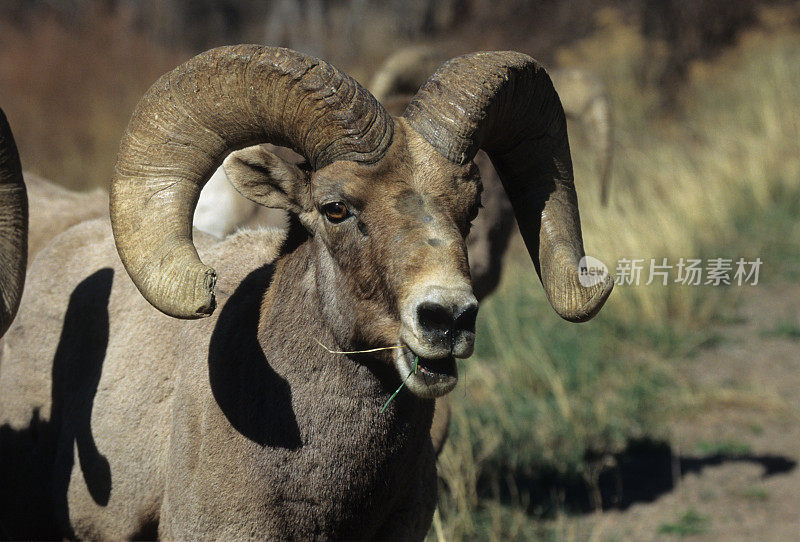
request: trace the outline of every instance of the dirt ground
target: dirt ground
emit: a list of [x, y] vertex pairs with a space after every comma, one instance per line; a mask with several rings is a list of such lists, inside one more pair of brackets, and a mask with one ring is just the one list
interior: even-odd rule
[[[606, 511], [576, 518], [578, 531], [596, 540], [661, 540], [683, 537], [700, 540], [800, 540], [800, 339], [800, 285], [755, 287], [739, 307], [740, 320], [719, 326], [721, 341], [689, 358], [677, 361], [681, 376], [702, 390], [709, 390], [708, 397], [673, 422], [669, 428], [671, 447], [658, 452], [651, 449], [638, 459], [638, 467], [622, 475], [620, 483], [623, 503]], [[626, 483], [631, 491], [626, 496]]]

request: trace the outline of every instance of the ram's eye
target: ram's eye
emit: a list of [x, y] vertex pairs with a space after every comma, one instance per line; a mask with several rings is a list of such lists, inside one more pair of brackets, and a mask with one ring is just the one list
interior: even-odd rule
[[350, 216], [347, 206], [342, 202], [332, 202], [323, 206], [323, 210], [327, 219], [334, 224], [341, 222]]

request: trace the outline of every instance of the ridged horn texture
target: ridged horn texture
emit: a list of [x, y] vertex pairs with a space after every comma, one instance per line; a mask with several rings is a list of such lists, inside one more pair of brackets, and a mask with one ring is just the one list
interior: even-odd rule
[[353, 79], [326, 62], [287, 49], [249, 45], [216, 48], [195, 57], [161, 77], [140, 100], [122, 140], [111, 189], [110, 214], [117, 247], [127, 271], [145, 298], [163, 313], [180, 318], [195, 318], [210, 315], [214, 309], [215, 271], [201, 262], [192, 241], [192, 216], [202, 187], [230, 151], [260, 143], [270, 143], [293, 148], [317, 170], [339, 159], [370, 163], [381, 159], [393, 137], [393, 121], [379, 103]]
[[21, 165], [16, 145], [4, 112], [0, 109], [0, 337], [4, 334], [15, 317], [22, 295], [25, 278], [27, 259], [28, 212], [27, 196], [23, 180]]
[[517, 52], [481, 52], [455, 58], [442, 65], [417, 93], [404, 114], [410, 125], [443, 155], [454, 163], [465, 164], [482, 148], [490, 155], [514, 208], [518, 224], [549, 301], [558, 314], [567, 320], [579, 322], [590, 319], [602, 306], [614, 285], [610, 274], [597, 284], [587, 287], [582, 286], [579, 279], [579, 263], [584, 253], [564, 112], [549, 76], [531, 57]]

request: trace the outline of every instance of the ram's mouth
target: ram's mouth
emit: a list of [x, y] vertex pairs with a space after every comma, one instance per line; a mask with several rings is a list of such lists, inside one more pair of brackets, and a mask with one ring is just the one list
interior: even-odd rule
[[453, 356], [435, 359], [419, 357], [407, 346], [401, 349], [396, 350], [395, 365], [401, 379], [404, 379], [409, 390], [419, 397], [428, 398], [435, 398], [447, 394], [457, 385], [458, 375], [456, 360]]

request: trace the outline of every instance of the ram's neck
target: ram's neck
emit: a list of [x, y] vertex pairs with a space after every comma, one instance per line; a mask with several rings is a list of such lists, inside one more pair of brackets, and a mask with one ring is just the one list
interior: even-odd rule
[[[292, 478], [293, 495], [284, 496], [297, 508], [296, 499], [306, 499], [303, 514], [329, 525], [341, 538], [384, 528], [392, 515], [411, 506], [421, 506], [420, 498], [433, 499], [434, 495], [420, 495], [429, 492], [435, 475], [434, 459], [429, 434], [434, 403], [402, 391], [384, 413], [379, 411], [399, 383], [393, 367], [384, 361], [365, 357], [359, 359], [327, 352], [319, 343], [334, 347], [334, 334], [325, 318], [321, 300], [315, 284], [316, 268], [312, 242], [306, 242], [279, 258], [271, 277], [260, 277], [271, 281], [262, 299], [257, 334], [258, 347], [246, 355], [258, 357], [252, 373], [239, 375], [240, 395], [236, 400], [239, 405], [243, 395], [253, 403], [237, 429], [252, 441], [266, 447], [263, 458], [275, 471], [272, 476]], [[236, 340], [243, 343], [251, 340], [242, 332]]]
[[[312, 389], [320, 395], [309, 397], [307, 404], [318, 405], [329, 397], [348, 398], [356, 402], [358, 407], [376, 413], [374, 422], [382, 424], [395, 418], [388, 414], [396, 409], [389, 409], [385, 415], [377, 416], [378, 411], [401, 382], [390, 359], [391, 353], [383, 352], [378, 358], [367, 354], [334, 354], [329, 351], [342, 349], [342, 319], [330, 316], [332, 304], [347, 303], [346, 299], [331, 299], [327, 292], [320, 293], [319, 276], [331, 274], [318, 268], [320, 260], [313, 242], [308, 240], [281, 257], [276, 263], [269, 287], [262, 298], [258, 329], [258, 341], [272, 368], [288, 379], [296, 379], [298, 389]], [[415, 423], [429, 424], [433, 401], [422, 401], [407, 393], [401, 393], [395, 401], [420, 411], [414, 413]]]

